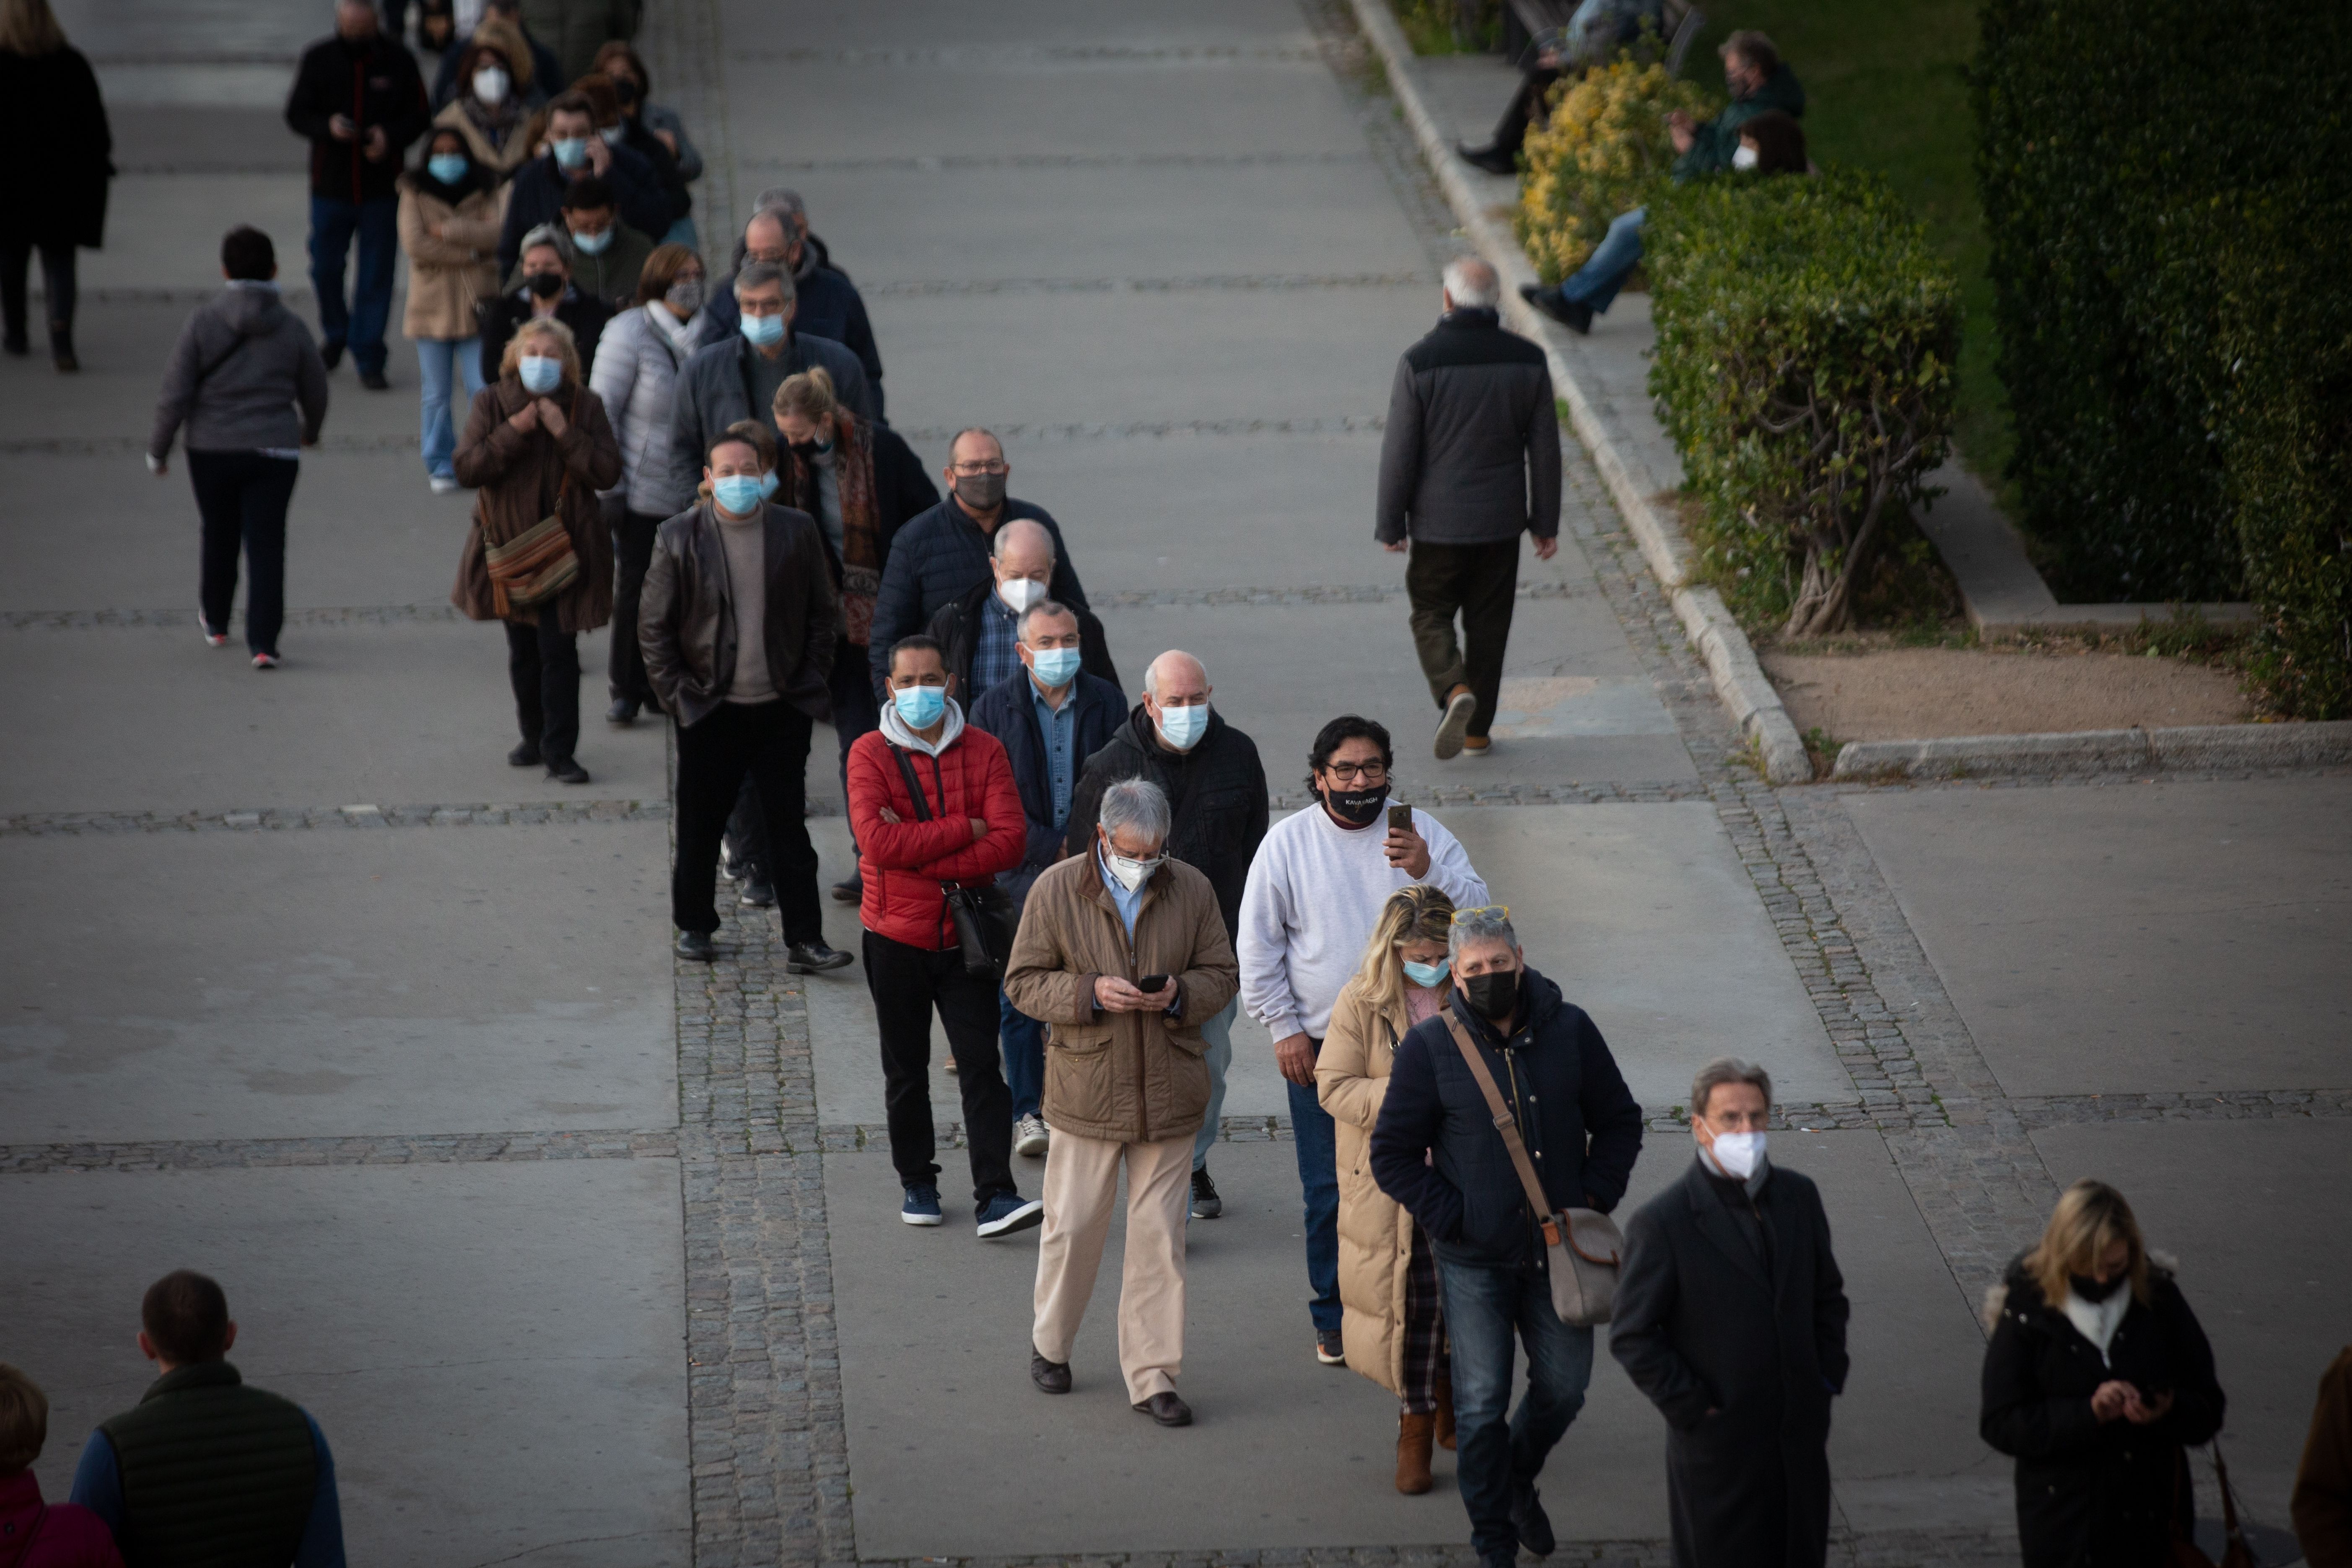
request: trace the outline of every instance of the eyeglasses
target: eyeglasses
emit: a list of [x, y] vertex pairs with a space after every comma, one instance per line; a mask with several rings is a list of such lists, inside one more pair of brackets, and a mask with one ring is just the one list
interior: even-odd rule
[[1326, 771], [1341, 783], [1353, 783], [1360, 777], [1365, 783], [1377, 784], [1387, 779], [1389, 770], [1386, 764], [1378, 763], [1360, 764], [1345, 763], [1326, 763]]
[[1451, 924], [1459, 924], [1474, 917], [1492, 915], [1507, 921], [1511, 914], [1508, 906], [1496, 904], [1455, 910], [1451, 918]]
[[973, 476], [987, 474], [1002, 475], [1009, 472], [1009, 465], [1002, 459], [981, 463], [955, 463], [950, 465], [952, 472], [960, 475]]

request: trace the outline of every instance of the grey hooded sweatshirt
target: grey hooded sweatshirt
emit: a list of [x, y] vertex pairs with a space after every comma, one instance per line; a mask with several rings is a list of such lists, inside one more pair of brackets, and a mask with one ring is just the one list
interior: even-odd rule
[[152, 459], [165, 459], [183, 424], [190, 450], [222, 451], [292, 448], [316, 439], [327, 413], [328, 385], [325, 366], [307, 327], [285, 307], [275, 288], [234, 283], [192, 315], [179, 338], [164, 376], [147, 452]]

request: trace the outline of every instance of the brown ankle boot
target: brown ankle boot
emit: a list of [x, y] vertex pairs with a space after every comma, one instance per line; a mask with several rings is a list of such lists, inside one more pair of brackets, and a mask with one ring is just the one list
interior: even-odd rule
[[1398, 1492], [1416, 1496], [1432, 1490], [1431, 1461], [1433, 1417], [1426, 1414], [1402, 1414], [1400, 1418], [1395, 1483]]
[[1434, 1439], [1437, 1446], [1452, 1452], [1456, 1448], [1456, 1434], [1450, 1373], [1442, 1371], [1435, 1377], [1433, 1388], [1435, 1409], [1433, 1417]]

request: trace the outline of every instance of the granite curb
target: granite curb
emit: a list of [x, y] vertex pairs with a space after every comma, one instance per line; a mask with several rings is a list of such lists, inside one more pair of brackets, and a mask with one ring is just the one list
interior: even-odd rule
[[1838, 783], [2032, 774], [2326, 766], [2352, 762], [2352, 721], [2307, 723], [2228, 725], [1848, 742], [1839, 752], [1832, 777]]
[[1349, 0], [1360, 27], [1382, 60], [1392, 89], [1428, 166], [1474, 247], [1500, 275], [1502, 310], [1515, 331], [1543, 345], [1554, 385], [1570, 410], [1570, 422], [1711, 676], [1718, 694], [1744, 735], [1757, 746], [1767, 778], [1775, 784], [1810, 782], [1814, 772], [1801, 737], [1771, 683], [1765, 678], [1748, 639], [1714, 590], [1689, 583], [1687, 566], [1691, 552], [1676, 520], [1643, 489], [1634, 478], [1635, 466], [1599, 409], [1599, 397], [1562, 350], [1559, 329], [1542, 319], [1519, 299], [1518, 285], [1539, 281], [1536, 270], [1508, 227], [1482, 207], [1412, 77], [1412, 50], [1383, 0]]

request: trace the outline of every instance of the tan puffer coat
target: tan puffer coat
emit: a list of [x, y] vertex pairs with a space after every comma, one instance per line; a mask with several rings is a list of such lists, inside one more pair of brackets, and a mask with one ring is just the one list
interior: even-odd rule
[[[502, 184], [494, 191], [472, 191], [454, 205], [422, 189], [413, 174], [401, 175], [397, 224], [401, 247], [410, 261], [410, 275], [402, 332], [412, 341], [459, 342], [478, 335], [474, 306], [480, 299], [497, 293], [496, 255], [509, 187]], [[429, 231], [437, 223], [444, 231], [437, 237]]]
[[1387, 1091], [1395, 1047], [1409, 1026], [1402, 996], [1391, 1007], [1378, 1006], [1357, 978], [1349, 980], [1334, 1005], [1316, 1069], [1318, 1102], [1334, 1119], [1339, 1203], [1338, 1215], [1339, 1282], [1343, 1310], [1342, 1335], [1348, 1366], [1392, 1393], [1402, 1396], [1407, 1277], [1413, 1239], [1412, 1219], [1375, 1184], [1369, 1159], [1370, 1138]]
[[[1205, 1113], [1211, 1088], [1200, 1025], [1221, 1011], [1238, 991], [1237, 963], [1213, 886], [1199, 870], [1171, 858], [1146, 883], [1132, 944], [1091, 851], [1054, 864], [1039, 877], [1028, 894], [1003, 988], [1018, 1010], [1050, 1026], [1043, 1100], [1044, 1118], [1055, 1132], [1122, 1142], [1154, 1142], [1198, 1132]], [[1098, 1012], [1094, 1005], [1094, 982], [1102, 973], [1133, 981], [1155, 973], [1175, 975], [1180, 988], [1181, 1012]]]

